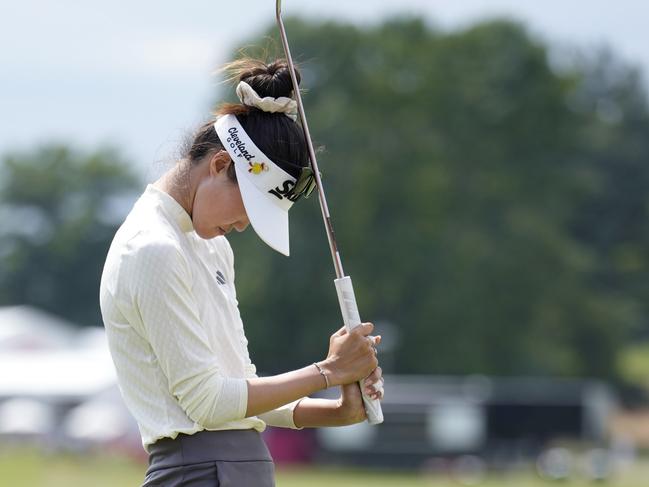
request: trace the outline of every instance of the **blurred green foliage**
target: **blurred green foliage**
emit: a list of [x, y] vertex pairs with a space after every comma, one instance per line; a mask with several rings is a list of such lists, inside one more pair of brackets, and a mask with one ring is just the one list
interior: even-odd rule
[[[647, 301], [649, 150], [649, 109], [639, 72], [619, 62], [611, 52], [601, 51], [564, 61], [523, 27], [510, 21], [485, 22], [457, 32], [441, 32], [417, 20], [400, 20], [366, 28], [293, 19], [286, 22], [292, 51], [301, 64], [306, 111], [315, 143], [325, 149], [318, 154], [328, 200], [346, 272], [353, 277], [362, 318], [375, 322], [386, 338], [381, 358], [388, 371], [401, 373], [590, 376], [618, 380], [621, 348], [631, 340], [649, 337]], [[125, 199], [136, 186], [134, 175], [112, 153], [80, 154], [59, 146], [4, 157], [0, 207], [4, 221], [19, 222], [0, 228], [0, 303], [27, 302], [86, 323], [96, 322], [99, 273], [117, 222], [106, 217], [108, 207]], [[287, 259], [264, 245], [252, 230], [230, 237], [235, 251], [238, 297], [254, 362], [263, 373], [277, 373], [309, 363], [326, 355], [329, 335], [342, 324], [333, 285], [334, 273], [316, 196], [298, 203], [291, 211], [291, 259]], [[265, 34], [275, 38], [275, 26]]]
[[618, 367], [621, 375], [624, 380], [630, 384], [643, 385], [649, 389], [649, 343], [646, 341], [640, 343], [627, 345], [619, 356]]
[[[420, 21], [406, 19], [368, 28], [293, 20], [286, 23], [291, 49], [301, 63], [306, 111], [315, 142], [326, 148], [318, 157], [346, 272], [353, 277], [362, 318], [392, 325], [399, 331], [395, 352], [383, 356], [400, 373], [459, 373], [571, 375], [616, 378], [616, 356], [624, 341], [647, 332], [646, 282], [649, 163], [649, 110], [639, 74], [604, 51], [576, 58], [558, 69], [547, 47], [515, 23], [495, 20], [453, 33], [439, 32]], [[334, 273], [316, 200], [294, 206], [291, 223], [292, 257], [289, 261], [262, 246], [251, 232], [233, 239], [237, 261], [239, 297], [254, 358], [261, 370], [276, 372], [308, 362], [326, 353], [326, 336], [341, 324], [333, 286]]]
[[3, 223], [0, 229], [0, 305], [30, 304], [85, 325], [97, 325], [102, 322], [98, 305], [99, 281], [108, 247], [121, 219], [128, 210], [140, 185], [135, 172], [119, 156], [114, 150], [104, 149], [91, 153], [78, 152], [62, 145], [50, 145], [26, 152], [18, 152], [5, 155], [0, 166], [0, 219]]

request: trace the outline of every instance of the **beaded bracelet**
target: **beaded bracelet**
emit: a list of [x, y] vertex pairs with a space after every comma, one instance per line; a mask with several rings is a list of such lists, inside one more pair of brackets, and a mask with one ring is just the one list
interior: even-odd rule
[[320, 374], [324, 377], [326, 384], [326, 388], [329, 388], [330, 386], [329, 380], [327, 375], [324, 371], [317, 363], [313, 363], [313, 364], [318, 370]]

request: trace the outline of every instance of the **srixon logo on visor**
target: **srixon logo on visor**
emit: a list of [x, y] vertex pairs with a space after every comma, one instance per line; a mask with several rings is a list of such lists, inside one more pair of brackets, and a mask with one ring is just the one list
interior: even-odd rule
[[295, 195], [287, 196], [288, 194], [295, 184], [295, 182], [290, 180], [285, 180], [281, 185], [267, 191], [272, 194], [281, 200], [285, 198], [291, 201], [295, 202], [299, 195]]

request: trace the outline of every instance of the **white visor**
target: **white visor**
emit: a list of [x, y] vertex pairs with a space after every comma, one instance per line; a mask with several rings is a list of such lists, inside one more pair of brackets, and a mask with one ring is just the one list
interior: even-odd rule
[[220, 140], [229, 154], [234, 164], [238, 183], [243, 202], [250, 222], [255, 231], [262, 240], [273, 249], [287, 256], [289, 255], [289, 234], [288, 211], [294, 203], [286, 195], [295, 184], [297, 180], [274, 163], [257, 148], [240, 124], [236, 116], [230, 114], [218, 117], [214, 126]]

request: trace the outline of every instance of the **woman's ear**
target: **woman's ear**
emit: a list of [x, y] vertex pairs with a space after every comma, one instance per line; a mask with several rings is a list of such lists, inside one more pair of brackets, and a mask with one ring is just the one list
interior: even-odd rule
[[210, 176], [215, 176], [224, 170], [227, 171], [228, 168], [232, 161], [228, 153], [224, 150], [220, 150], [212, 155], [210, 158], [209, 165]]

